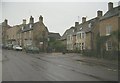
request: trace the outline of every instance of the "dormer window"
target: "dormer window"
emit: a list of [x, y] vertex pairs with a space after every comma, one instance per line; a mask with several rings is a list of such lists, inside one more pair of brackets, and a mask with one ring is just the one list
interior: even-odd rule
[[92, 24], [90, 23], [89, 23], [88, 26], [90, 29]]
[[81, 26], [80, 30], [84, 29], [82, 28]]

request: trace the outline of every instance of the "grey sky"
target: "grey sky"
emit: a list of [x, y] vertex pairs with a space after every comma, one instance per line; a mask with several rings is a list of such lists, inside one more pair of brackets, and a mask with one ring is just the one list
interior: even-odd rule
[[[5, 18], [8, 19], [10, 25], [18, 25], [22, 23], [23, 18], [27, 20], [27, 24], [29, 21], [29, 19], [31, 15], [34, 17], [35, 22], [38, 21], [39, 16], [42, 15], [44, 19], [44, 24], [48, 27], [49, 31], [54, 32], [58, 32], [62, 35], [66, 29], [71, 28], [69, 27], [74, 26], [75, 21], [79, 21], [81, 24], [81, 19], [83, 16], [87, 16], [87, 20], [91, 19], [92, 18], [96, 17], [97, 13], [96, 14], [97, 10], [101, 10], [103, 11], [103, 15], [107, 10], [108, 4], [108, 2], [2, 2], [2, 20], [3, 22]], [[114, 7], [117, 6], [117, 2], [112, 2], [114, 3]], [[78, 18], [79, 15], [79, 20]]]

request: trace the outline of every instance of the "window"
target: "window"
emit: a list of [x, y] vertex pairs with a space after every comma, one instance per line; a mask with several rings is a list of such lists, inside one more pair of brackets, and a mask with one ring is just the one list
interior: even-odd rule
[[106, 29], [106, 34], [107, 36], [111, 34], [112, 30], [112, 26], [107, 26]]
[[77, 32], [77, 37], [76, 38], [78, 39], [85, 38], [85, 32], [79, 32], [78, 34]]
[[108, 51], [112, 49], [112, 42], [111, 41], [107, 41], [106, 44], [106, 50]]
[[29, 27], [32, 28], [32, 24], [30, 24]]
[[70, 36], [71, 40], [73, 40], [72, 35]]
[[79, 35], [79, 36], [81, 40], [81, 32]]
[[73, 31], [74, 33], [74, 28]]
[[70, 35], [68, 35], [67, 38], [67, 40], [70, 40]]
[[29, 31], [29, 38], [31, 38], [31, 31]]
[[88, 27], [91, 28], [91, 23], [90, 24], [89, 22]]
[[85, 49], [85, 43], [81, 43], [81, 50]]
[[25, 27], [22, 27], [22, 31], [24, 28]]
[[82, 38], [84, 38], [84, 33], [82, 33]]
[[67, 38], [69, 40], [73, 40], [72, 35], [68, 35]]
[[81, 50], [81, 43], [79, 43], [79, 50]]

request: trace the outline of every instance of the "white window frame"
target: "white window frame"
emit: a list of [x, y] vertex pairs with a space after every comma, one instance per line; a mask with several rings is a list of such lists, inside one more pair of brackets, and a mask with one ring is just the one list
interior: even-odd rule
[[32, 24], [29, 25], [30, 29], [32, 28]]
[[112, 50], [112, 42], [111, 41], [107, 41], [106, 44], [106, 51], [108, 51]]
[[22, 27], [22, 31], [24, 29], [23, 25]]
[[106, 26], [106, 36], [112, 35], [111, 34], [112, 30], [112, 26], [108, 25], [110, 26]]

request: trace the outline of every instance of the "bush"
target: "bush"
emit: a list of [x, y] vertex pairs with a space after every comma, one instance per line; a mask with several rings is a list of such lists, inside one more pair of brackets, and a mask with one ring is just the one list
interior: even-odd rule
[[98, 57], [97, 54], [97, 52], [92, 50], [83, 50], [82, 53], [83, 55], [91, 57]]
[[49, 43], [49, 47], [53, 50], [52, 51], [54, 50], [56, 52], [61, 52], [66, 50], [65, 44], [64, 46], [61, 41], [57, 40], [54, 41], [50, 41]]

